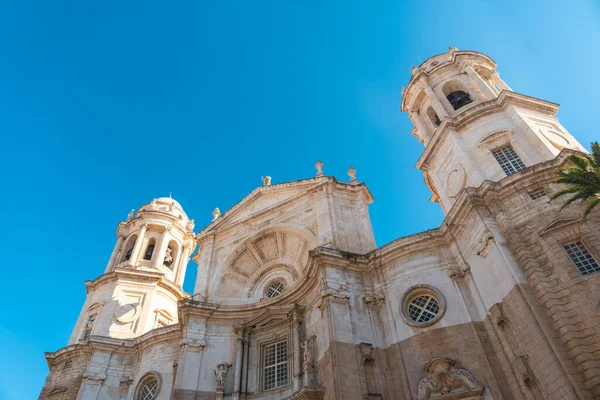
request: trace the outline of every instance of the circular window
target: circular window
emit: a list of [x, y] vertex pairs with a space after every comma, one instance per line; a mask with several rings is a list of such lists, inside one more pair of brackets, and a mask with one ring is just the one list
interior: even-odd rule
[[428, 285], [417, 285], [408, 290], [403, 297], [402, 304], [402, 316], [405, 322], [412, 326], [427, 326], [435, 323], [442, 317], [445, 311], [445, 301], [441, 293], [436, 289]]
[[149, 374], [148, 376], [142, 379], [138, 387], [138, 391], [137, 398], [139, 400], [153, 400], [157, 397], [160, 387], [160, 382], [158, 377], [153, 374]]
[[285, 287], [285, 286], [284, 282], [280, 281], [276, 281], [276, 282], [271, 283], [268, 287], [265, 294], [267, 298], [271, 298], [275, 297], [279, 295], [284, 291]]

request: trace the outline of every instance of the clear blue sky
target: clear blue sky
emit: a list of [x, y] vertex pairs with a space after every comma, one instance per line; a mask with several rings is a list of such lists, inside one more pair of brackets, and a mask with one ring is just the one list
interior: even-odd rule
[[[599, 137], [600, 49], [600, 6], [592, 1], [426, 2], [325, 0], [125, 1], [27, 1], [4, 2], [0, 11], [0, 113], [2, 200], [0, 211], [4, 278], [0, 282], [0, 294], [4, 310], [0, 327], [0, 399], [36, 399], [47, 372], [43, 351], [55, 351], [66, 344], [85, 297], [84, 281], [101, 275], [115, 243], [115, 228], [131, 209], [171, 191], [200, 229], [208, 223], [216, 205], [224, 212], [261, 183], [260, 176], [270, 174], [275, 183], [315, 176], [315, 160], [322, 159], [326, 173], [347, 181], [346, 168], [352, 164], [377, 198], [370, 211], [378, 244], [439, 225], [443, 217], [440, 207], [431, 202], [420, 172], [413, 167], [423, 148], [410, 134], [409, 118], [399, 112], [400, 92], [409, 79], [411, 66], [452, 46], [484, 52], [497, 61], [502, 77], [515, 91], [561, 103], [560, 120], [584, 145]], [[193, 290], [195, 264], [190, 264], [184, 289]]]

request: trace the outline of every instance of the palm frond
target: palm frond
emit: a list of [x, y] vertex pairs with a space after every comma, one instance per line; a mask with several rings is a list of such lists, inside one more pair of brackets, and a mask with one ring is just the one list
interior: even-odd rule
[[583, 214], [582, 217], [582, 223], [584, 223], [591, 212], [599, 203], [600, 205], [600, 199], [598, 198], [596, 198], [590, 202], [585, 209]]

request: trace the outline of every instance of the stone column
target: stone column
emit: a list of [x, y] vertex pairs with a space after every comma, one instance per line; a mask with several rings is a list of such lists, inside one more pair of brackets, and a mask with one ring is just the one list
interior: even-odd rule
[[237, 344], [237, 348], [235, 366], [235, 373], [234, 380], [233, 395], [232, 400], [239, 400], [240, 389], [242, 369], [242, 363], [243, 341], [243, 331], [238, 335]]
[[188, 262], [189, 260], [189, 254], [193, 247], [186, 241], [183, 246], [183, 250], [180, 255], [178, 264], [176, 272], [176, 276], [175, 283], [180, 286], [182, 286], [184, 280]]
[[425, 124], [424, 124], [422, 118], [421, 120], [421, 115], [422, 115], [420, 111], [415, 111], [411, 113], [416, 129], [419, 135], [418, 135], [424, 143], [430, 142], [429, 141], [433, 135], [432, 134]]
[[463, 69], [470, 78], [477, 86], [480, 92], [482, 93], [485, 100], [489, 100], [493, 99], [497, 97], [496, 93], [492, 90], [481, 76], [469, 65], [465, 65]]
[[100, 388], [103, 384], [107, 376], [103, 373], [95, 373], [85, 372], [84, 375], [84, 379], [82, 384], [78, 393], [77, 400], [87, 400], [98, 399]]
[[115, 263], [116, 257], [120, 250], [124, 240], [123, 236], [119, 235], [118, 238], [117, 242], [114, 248], [106, 267], [105, 274], [110, 272], [112, 269]]
[[249, 362], [249, 334], [245, 334], [243, 344], [243, 358], [242, 379], [242, 383], [240, 392], [241, 394], [241, 399], [245, 399], [247, 395], [248, 378]]
[[490, 76], [490, 79], [497, 85], [501, 92], [503, 90], [512, 91], [512, 90], [500, 77], [498, 72], [494, 70]]
[[129, 262], [132, 265], [136, 265], [137, 263], [142, 244], [144, 240], [146, 231], [147, 231], [147, 226], [146, 224], [142, 224], [140, 230], [139, 230], [137, 239], [133, 249], [132, 252]]
[[169, 242], [170, 237], [168, 233], [170, 227], [165, 227], [165, 229], [157, 242], [153, 253], [151, 265], [152, 268], [157, 268], [164, 263], [164, 255]]
[[431, 105], [440, 120], [444, 118], [449, 116], [449, 114], [444, 107], [433, 90], [429, 85], [425, 85], [424, 88], [425, 92], [431, 103]]
[[302, 362], [301, 364], [302, 357], [300, 339], [301, 335], [300, 328], [300, 320], [299, 322], [298, 317], [295, 312], [292, 319], [292, 339], [294, 351], [293, 350], [294, 358], [293, 360], [294, 364], [294, 386], [297, 391], [302, 387]]

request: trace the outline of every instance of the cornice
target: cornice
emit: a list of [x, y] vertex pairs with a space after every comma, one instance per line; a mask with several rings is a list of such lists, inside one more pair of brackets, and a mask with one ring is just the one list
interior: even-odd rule
[[154, 329], [138, 337], [129, 339], [123, 339], [92, 335], [89, 339], [82, 343], [67, 346], [54, 352], [46, 352], [45, 356], [49, 367], [60, 364], [67, 360], [76, 358], [82, 356], [91, 356], [95, 351], [106, 352], [125, 355], [135, 353], [162, 342], [175, 342], [182, 337], [182, 324], [175, 324], [165, 327]]
[[459, 129], [472, 122], [480, 119], [483, 115], [494, 112], [499, 109], [503, 108], [508, 104], [513, 103], [517, 103], [521, 105], [528, 106], [548, 115], [554, 116], [559, 108], [558, 104], [507, 90], [503, 90], [497, 98], [484, 102], [476, 104], [466, 109], [454, 117], [445, 117], [440, 125], [436, 130], [433, 137], [428, 144], [419, 159], [415, 167], [421, 170], [426, 171], [428, 167], [427, 163], [431, 157], [439, 147], [438, 145], [447, 135], [452, 134], [452, 129]]
[[120, 280], [129, 279], [136, 281], [138, 283], [142, 283], [153, 284], [168, 291], [168, 292], [172, 294], [179, 300], [189, 297], [188, 293], [184, 292], [182, 288], [164, 277], [164, 273], [144, 270], [117, 267], [112, 272], [102, 275], [94, 280], [85, 282], [86, 286], [86, 293], [94, 291], [99, 287], [107, 283], [116, 282]]

